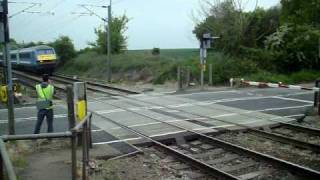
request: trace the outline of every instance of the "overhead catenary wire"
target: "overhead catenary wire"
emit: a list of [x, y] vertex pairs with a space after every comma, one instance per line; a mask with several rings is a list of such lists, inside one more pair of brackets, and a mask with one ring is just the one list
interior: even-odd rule
[[[13, 18], [14, 23], [10, 24], [26, 27], [25, 32], [28, 32], [22, 35], [23, 39], [27, 42], [32, 41], [47, 41], [43, 39], [47, 39], [52, 33], [55, 36], [65, 34], [61, 30], [71, 26], [71, 24], [75, 24], [73, 22], [83, 16], [95, 16], [93, 12], [101, 19], [107, 20], [108, 19], [99, 15], [97, 11], [93, 10], [88, 6], [87, 8], [92, 11], [87, 13], [81, 12], [73, 12], [80, 8], [74, 1], [62, 0], [37, 0], [42, 4], [41, 8], [24, 10], [24, 12], [19, 13], [29, 13], [31, 16], [26, 16], [22, 18], [21, 17], [17, 18]], [[87, 5], [90, 5], [85, 3], [92, 3], [93, 1], [85, 0], [80, 0], [76, 2]], [[29, 4], [33, 2], [21, 1], [17, 2], [15, 1], [11, 3]], [[43, 22], [51, 22], [45, 25], [40, 27], [35, 24], [43, 24]], [[40, 15], [54, 15], [54, 17], [44, 17]], [[91, 7], [95, 7], [94, 6], [98, 1], [94, 1], [94, 3]], [[107, 8], [107, 6], [102, 5], [101, 8]], [[71, 17], [71, 15], [78, 15], [75, 17]], [[66, 6], [61, 6], [64, 2]], [[28, 38], [36, 36], [38, 38]], [[96, 5], [97, 8], [100, 5]], [[11, 29], [16, 29], [15, 27]], [[71, 19], [69, 17], [70, 15]], [[104, 1], [99, 1], [100, 2]]]
[[[29, 6], [21, 10], [10, 15], [9, 16], [8, 18], [12, 18], [22, 13], [26, 12], [31, 9], [35, 7], [36, 6], [40, 6], [43, 4], [39, 3], [29, 3]], [[25, 1], [23, 4], [27, 4]], [[13, 3], [17, 3], [19, 2], [15, 2]]]

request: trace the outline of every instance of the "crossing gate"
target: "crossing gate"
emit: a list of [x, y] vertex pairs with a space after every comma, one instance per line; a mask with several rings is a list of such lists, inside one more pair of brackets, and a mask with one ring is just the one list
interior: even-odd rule
[[291, 85], [283, 84], [282, 82], [276, 83], [257, 82], [253, 81], [246, 81], [243, 79], [241, 79], [240, 82], [241, 85], [252, 86], [254, 86], [262, 88], [268, 88], [266, 87], [275, 88], [282, 88], [291, 89], [302, 90], [306, 90], [318, 92], [320, 89], [319, 87], [312, 87], [312, 88], [300, 86], [295, 85]]

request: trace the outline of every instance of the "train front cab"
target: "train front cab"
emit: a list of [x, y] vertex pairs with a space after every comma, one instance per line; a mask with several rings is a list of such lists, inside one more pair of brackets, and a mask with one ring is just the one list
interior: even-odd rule
[[53, 48], [41, 48], [43, 49], [38, 49], [35, 51], [36, 57], [37, 70], [38, 72], [51, 74], [54, 70], [56, 66], [57, 57], [56, 56], [55, 52]]

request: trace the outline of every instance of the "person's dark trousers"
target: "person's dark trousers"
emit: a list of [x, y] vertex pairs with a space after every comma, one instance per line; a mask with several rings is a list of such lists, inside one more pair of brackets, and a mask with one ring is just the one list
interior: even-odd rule
[[41, 126], [44, 119], [46, 116], [48, 128], [48, 133], [54, 132], [53, 131], [53, 109], [43, 109], [38, 111], [37, 120], [34, 132], [34, 134], [39, 134], [40, 132]]

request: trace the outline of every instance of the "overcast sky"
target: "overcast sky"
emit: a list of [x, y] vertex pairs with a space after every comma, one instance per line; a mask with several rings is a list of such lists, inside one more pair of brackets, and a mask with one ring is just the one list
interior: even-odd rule
[[[192, 32], [194, 25], [192, 18], [192, 12], [196, 12], [199, 8], [200, 0], [113, 0], [113, 11], [114, 15], [121, 15], [125, 13], [130, 19], [127, 32], [128, 40], [128, 49], [149, 49], [154, 47], [158, 47], [163, 49], [172, 48], [193, 48], [198, 47], [198, 43]], [[95, 16], [80, 16], [73, 13], [81, 13], [87, 11], [77, 5], [84, 4], [107, 5], [110, 0], [11, 0], [15, 2], [36, 2], [41, 3], [41, 6], [36, 6], [28, 10], [34, 12], [43, 12], [39, 14], [23, 13], [13, 16], [10, 20], [11, 37], [15, 39], [19, 42], [42, 41], [46, 42], [52, 41], [61, 35], [66, 35], [72, 38], [78, 50], [87, 46], [88, 42], [95, 40], [94, 28], [101, 27], [103, 24], [102, 20]], [[11, 3], [9, 6], [10, 14], [12, 15], [29, 6], [28, 4], [23, 4]], [[259, 6], [266, 8], [277, 5], [280, 0], [259, 0]], [[106, 9], [91, 7], [99, 16], [106, 17], [108, 13]], [[247, 10], [252, 10], [255, 5], [256, 0], [244, 0]], [[53, 16], [45, 12], [54, 12]]]

